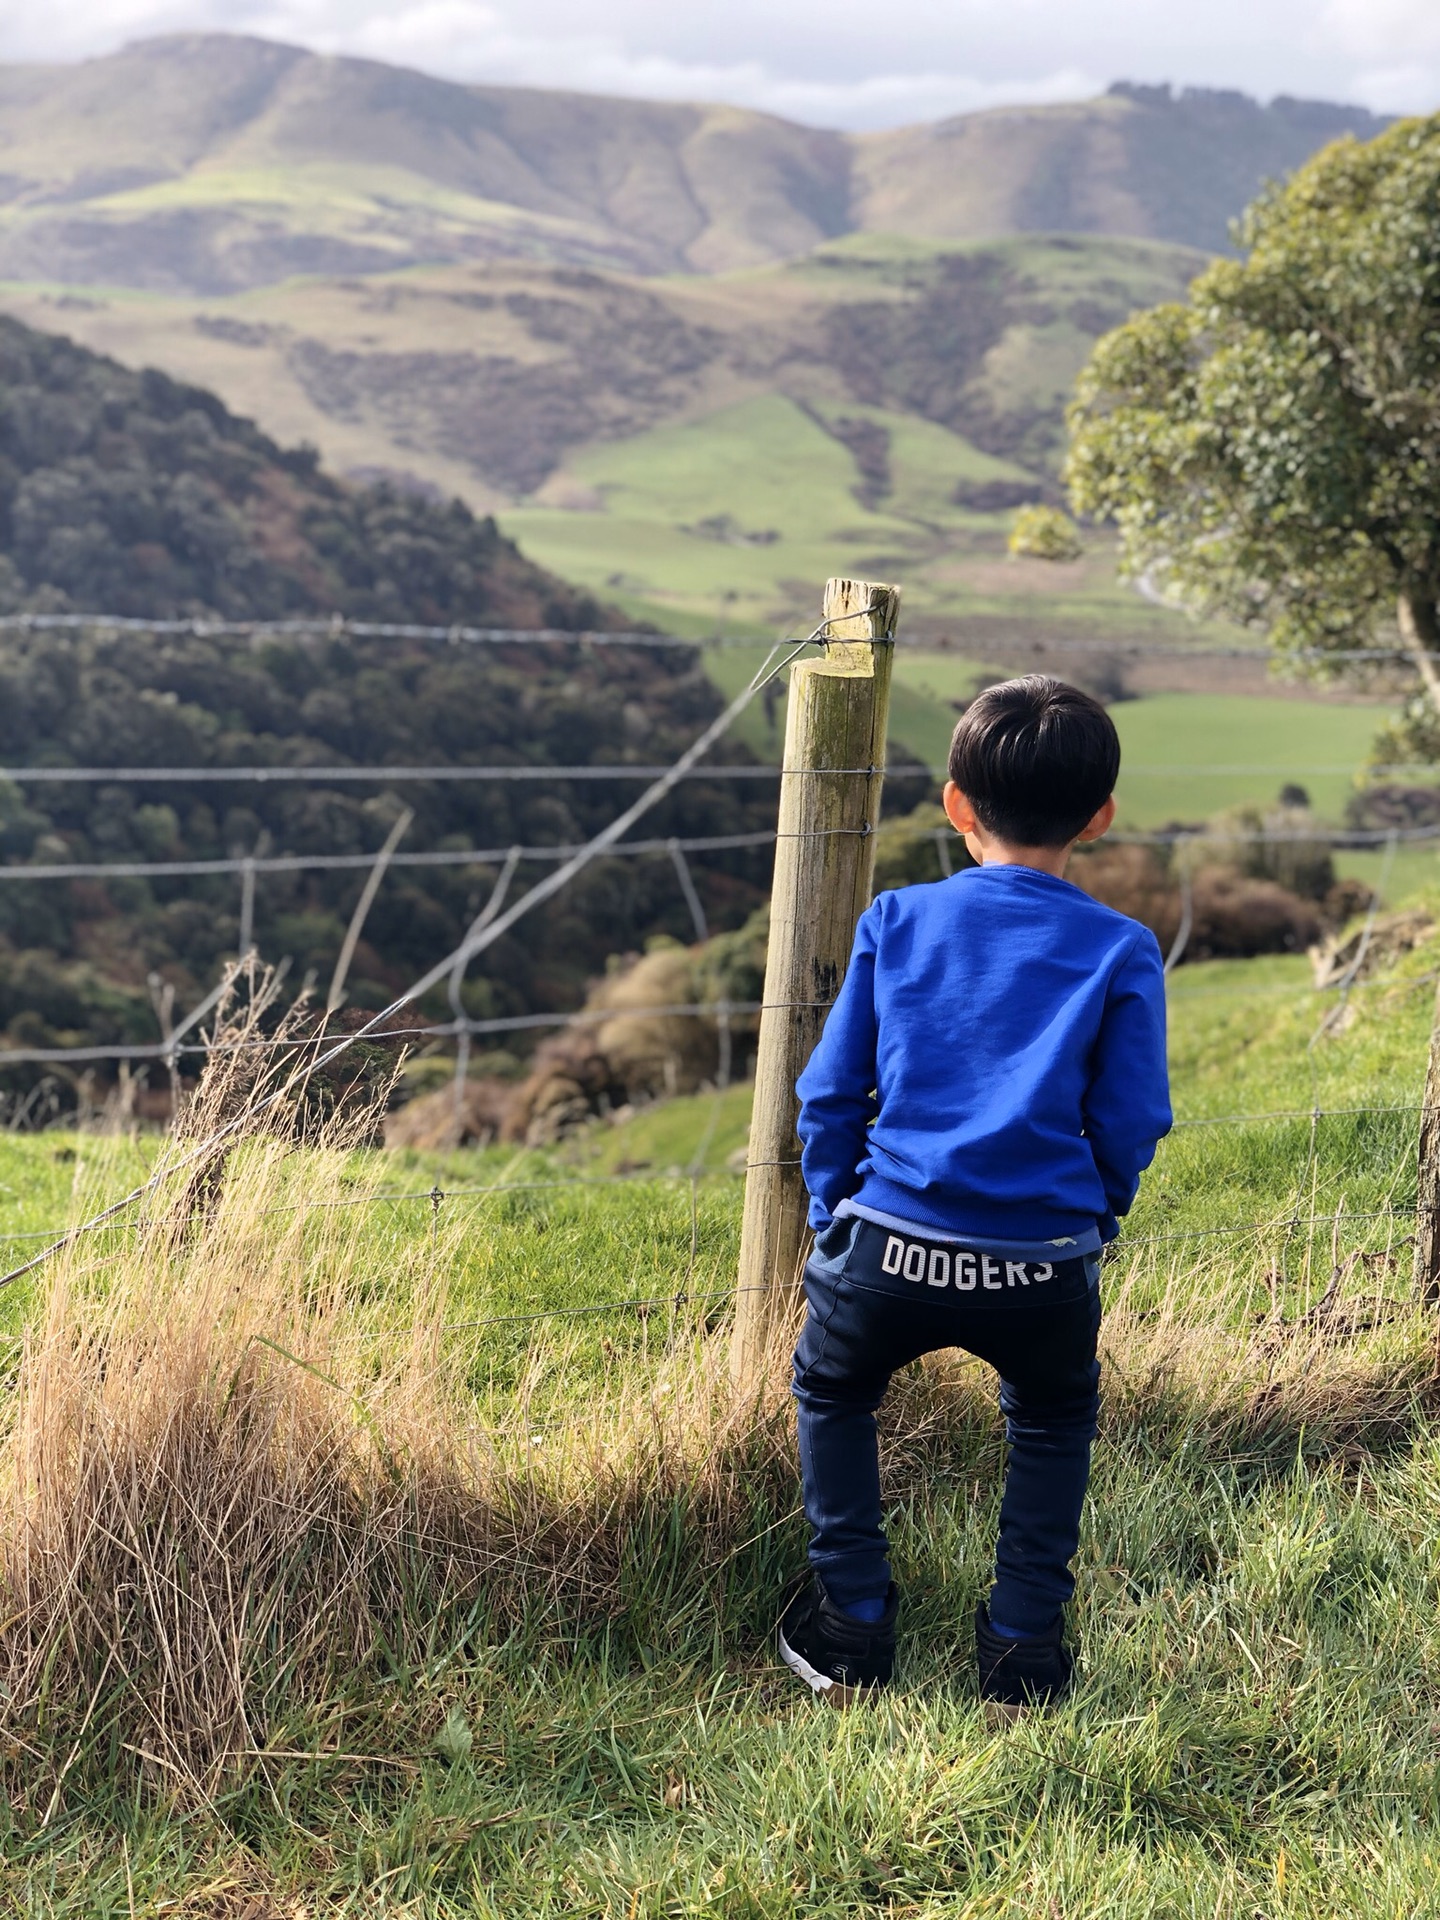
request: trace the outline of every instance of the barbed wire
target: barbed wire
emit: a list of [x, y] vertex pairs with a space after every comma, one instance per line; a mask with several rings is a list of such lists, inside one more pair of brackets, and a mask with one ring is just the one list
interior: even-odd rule
[[[566, 1011], [483, 1017], [464, 1016], [402, 1027], [387, 1026], [364, 1035], [371, 1045], [423, 1039], [467, 1038], [605, 1025], [616, 1021], [694, 1017], [719, 1022], [730, 1016], [750, 1016], [773, 1010], [828, 1009], [832, 1001], [741, 1001], [722, 998], [711, 1001], [590, 1007]], [[295, 1053], [339, 1037], [333, 1030], [274, 1038], [255, 1036], [235, 1041], [184, 1040], [180, 1038], [217, 1000], [218, 988], [161, 1042], [103, 1043], [65, 1048], [10, 1048], [0, 1040], [0, 1070], [18, 1065], [164, 1061], [248, 1051], [288, 1050]], [[1350, 993], [1358, 986], [1392, 985], [1388, 982], [1338, 981], [1317, 986], [1300, 983], [1253, 987], [1174, 987], [1172, 978], [1169, 997], [1184, 1000], [1209, 997], [1252, 998], [1261, 993], [1305, 998], [1312, 994]], [[1428, 978], [1410, 985], [1428, 985]]]
[[[364, 1034], [367, 1043], [380, 1044], [413, 1039], [490, 1035], [607, 1024], [619, 1020], [695, 1017], [717, 1020], [725, 1013], [750, 1015], [769, 1010], [806, 1007], [829, 1009], [830, 1001], [782, 1001], [774, 1002], [719, 1000], [708, 1002], [580, 1009], [576, 1011], [460, 1019], [399, 1028], [389, 1027]], [[318, 1032], [274, 1038], [259, 1036], [233, 1041], [155, 1042], [61, 1049], [11, 1049], [0, 1045], [0, 1068], [49, 1060], [73, 1062], [88, 1059], [138, 1060], [279, 1050], [298, 1052], [344, 1036], [323, 1029]]]
[[[159, 879], [229, 875], [368, 870], [376, 864], [377, 852], [335, 854], [242, 855], [174, 861], [88, 861], [0, 864], [0, 882], [146, 878]], [[1250, 829], [1180, 830], [1161, 832], [1113, 831], [1104, 838], [1113, 843], [1165, 846], [1224, 847], [1235, 844], [1325, 844], [1344, 851], [1440, 841], [1440, 825], [1420, 828], [1372, 831], [1340, 828], [1278, 833]], [[672, 846], [688, 853], [757, 849], [790, 838], [864, 837], [884, 830], [870, 825], [859, 828], [810, 829], [799, 833], [766, 829], [734, 834], [617, 842], [607, 850], [607, 857], [671, 856]], [[562, 861], [573, 856], [583, 843], [394, 852], [386, 866], [411, 869], [446, 868], [493, 864], [514, 855], [524, 862]], [[918, 837], [932, 840], [941, 850], [953, 850], [958, 837], [950, 829], [924, 829]], [[1092, 857], [1095, 848], [1080, 852], [1080, 861]]]
[[[697, 1177], [707, 1179], [741, 1178], [756, 1167], [799, 1167], [802, 1161], [797, 1157], [775, 1160], [746, 1159], [742, 1164], [696, 1167], [642, 1168], [611, 1174], [572, 1174], [561, 1177], [504, 1181], [469, 1187], [440, 1187], [438, 1182], [427, 1188], [375, 1192], [324, 1200], [304, 1199], [264, 1210], [267, 1216], [296, 1211], [326, 1211], [353, 1207], [494, 1197], [500, 1194], [541, 1191], [569, 1191], [629, 1185], [685, 1183]], [[1235, 1127], [1297, 1119], [1310, 1123], [1336, 1118], [1382, 1114], [1420, 1115], [1437, 1109], [1423, 1102], [1328, 1108], [1292, 1108], [1175, 1120], [1170, 1134], [1189, 1128]], [[0, 1228], [0, 1242], [47, 1237], [63, 1233], [102, 1230], [94, 1225], [83, 1229], [57, 1227], [11, 1231]], [[1210, 1232], [1259, 1230], [1275, 1222], [1251, 1222]], [[1123, 1236], [1124, 1244], [1133, 1244], [1135, 1236]], [[1315, 1216], [1327, 1222], [1339, 1216]], [[1382, 1217], [1346, 1214], [1347, 1218]]]
[[[407, 1040], [457, 1038], [464, 1046], [472, 1037], [605, 1024], [618, 1019], [698, 1017], [724, 1023], [730, 1015], [748, 1016], [787, 1007], [828, 1008], [829, 1001], [784, 1002], [734, 1001], [722, 997], [712, 1001], [587, 1008], [480, 1018], [457, 1012], [453, 1020], [384, 1028], [365, 1035], [372, 1045]], [[217, 1044], [203, 1038], [186, 1042], [182, 1037], [216, 1002], [223, 988], [216, 988], [160, 1041], [95, 1043], [70, 1047], [6, 1047], [0, 1039], [0, 1068], [51, 1063], [57, 1064], [173, 1062], [187, 1056], [277, 1048], [295, 1051], [315, 1046], [328, 1037], [323, 1031], [274, 1039], [261, 1036]], [[1169, 973], [1169, 998], [1175, 1002], [1221, 997], [1250, 1000], [1262, 995], [1307, 999], [1312, 994], [1350, 993], [1360, 988], [1386, 986], [1394, 991], [1394, 983], [1351, 979], [1313, 985], [1295, 982], [1243, 986], [1186, 986]], [[646, 850], [674, 855], [692, 842], [670, 840], [648, 843]], [[1429, 974], [1406, 984], [1403, 990], [1419, 989], [1435, 977]], [[813, 838], [859, 831], [851, 829], [817, 830]]]
[[[172, 878], [232, 874], [371, 869], [377, 863], [377, 852], [349, 854], [240, 855], [190, 861], [130, 861], [55, 863], [44, 865], [0, 865], [0, 880], [46, 880], [94, 878]], [[393, 853], [388, 862], [389, 867], [436, 868], [489, 864], [504, 860], [513, 853], [526, 862], [562, 861], [579, 852], [582, 842], [553, 845], [456, 849]], [[769, 829], [737, 834], [687, 837], [677, 842], [685, 853], [752, 849], [774, 844], [779, 838], [855, 836], [865, 829], [817, 829], [798, 836]], [[669, 855], [671, 838], [618, 843], [607, 850], [608, 856]]]
[[[787, 777], [826, 778], [845, 776], [874, 777], [877, 767], [789, 768], [759, 761], [751, 763], [712, 765], [690, 763], [679, 775], [668, 765], [618, 763], [555, 765], [547, 763], [439, 764], [338, 764], [124, 767], [46, 765], [0, 768], [0, 779], [20, 783], [80, 784], [299, 783], [331, 784], [384, 782], [461, 783], [633, 780], [652, 781], [666, 775], [677, 779], [774, 780]], [[896, 771], [939, 772], [918, 767]]]

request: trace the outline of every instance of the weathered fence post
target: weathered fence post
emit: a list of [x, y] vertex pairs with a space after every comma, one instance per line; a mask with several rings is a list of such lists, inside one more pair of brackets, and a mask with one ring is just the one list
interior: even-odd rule
[[1417, 1297], [1430, 1304], [1440, 1300], [1440, 995], [1437, 995], [1419, 1129], [1417, 1203], [1415, 1234], [1414, 1281]]
[[796, 1080], [814, 1047], [848, 961], [856, 921], [870, 899], [884, 760], [893, 642], [900, 588], [834, 578], [826, 584], [823, 613], [829, 629], [825, 656], [791, 669], [767, 960], [745, 1193], [732, 1371], [742, 1383], [756, 1378], [763, 1363], [773, 1326], [788, 1314], [797, 1290], [806, 1235], [805, 1196], [798, 1163]]

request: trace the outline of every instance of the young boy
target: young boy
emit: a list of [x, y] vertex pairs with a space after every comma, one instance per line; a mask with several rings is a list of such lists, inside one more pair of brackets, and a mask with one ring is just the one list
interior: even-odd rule
[[859, 922], [847, 976], [799, 1086], [804, 1172], [816, 1241], [805, 1275], [808, 1315], [793, 1362], [812, 1579], [783, 1612], [780, 1655], [818, 1693], [838, 1704], [891, 1679], [898, 1602], [884, 1537], [874, 1414], [895, 1371], [931, 1350], [959, 1346], [996, 1367], [1009, 1445], [993, 1587], [974, 1619], [980, 1695], [1010, 1708], [1054, 1701], [1069, 1687], [1073, 1664], [1061, 1637], [1098, 1409], [1099, 1260], [1169, 1124], [1163, 969], [1154, 935], [1063, 879], [1073, 846], [1099, 838], [1113, 822], [1120, 747], [1112, 721], [1090, 696], [1037, 674], [989, 688], [970, 705], [953, 734], [943, 806], [978, 864], [942, 882], [879, 895]]

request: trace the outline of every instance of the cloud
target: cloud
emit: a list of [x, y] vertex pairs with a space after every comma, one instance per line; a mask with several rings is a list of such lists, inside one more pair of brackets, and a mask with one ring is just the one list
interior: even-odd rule
[[814, 123], [863, 129], [934, 118], [1000, 104], [1086, 97], [1115, 77], [1360, 100], [1381, 110], [1420, 111], [1440, 104], [1440, 7], [1435, 0], [1321, 0], [1208, 0], [1204, 9], [1176, 7], [1163, 0], [910, 0], [731, 0], [549, 0], [51, 0], [47, 7], [0, 6], [0, 59], [71, 59], [153, 33], [205, 30], [244, 32], [421, 68], [442, 77], [666, 99], [723, 100]]
[[1330, 0], [1321, 17], [1321, 32], [1346, 51], [1367, 58], [1395, 58], [1394, 73], [1435, 71], [1401, 64], [1427, 54], [1440, 54], [1440, 11], [1432, 0]]
[[1003, 103], [1083, 98], [1102, 90], [1094, 75], [1070, 69], [989, 82], [958, 71], [872, 72], [853, 79], [824, 79], [779, 73], [760, 59], [714, 62], [686, 60], [659, 52], [635, 52], [609, 36], [542, 37], [508, 30], [493, 7], [468, 0], [429, 0], [401, 14], [374, 18], [349, 34], [324, 36], [329, 45], [471, 81], [559, 88], [667, 100], [724, 101], [820, 125], [867, 128], [935, 118]]

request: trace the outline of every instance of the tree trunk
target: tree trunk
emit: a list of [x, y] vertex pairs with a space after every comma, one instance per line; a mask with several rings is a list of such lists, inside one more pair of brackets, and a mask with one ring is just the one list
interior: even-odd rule
[[1434, 597], [1415, 588], [1407, 587], [1400, 594], [1398, 604], [1398, 624], [1403, 641], [1414, 659], [1432, 702], [1440, 712], [1440, 617]]

